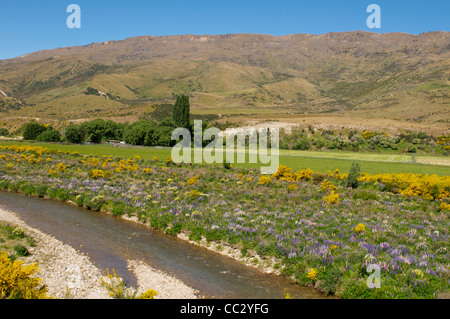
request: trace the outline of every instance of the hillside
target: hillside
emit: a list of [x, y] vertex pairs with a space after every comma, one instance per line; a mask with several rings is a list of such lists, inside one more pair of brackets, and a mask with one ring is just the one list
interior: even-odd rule
[[292, 117], [301, 114], [332, 114], [366, 118], [388, 119], [448, 127], [450, 116], [450, 32], [433, 32], [416, 35], [400, 33], [380, 34], [356, 31], [318, 35], [299, 34], [280, 36], [248, 34], [167, 36], [161, 37], [148, 36], [37, 52], [9, 60], [0, 60], [0, 88], [5, 94], [0, 94], [0, 118], [35, 117], [64, 121], [102, 116], [122, 119], [139, 116], [154, 104], [174, 101], [174, 96], [183, 93], [190, 93], [193, 112], [227, 115], [250, 114], [285, 114]]

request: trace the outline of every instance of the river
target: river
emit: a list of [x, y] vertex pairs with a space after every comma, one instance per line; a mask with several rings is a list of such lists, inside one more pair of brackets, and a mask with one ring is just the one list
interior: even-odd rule
[[114, 268], [117, 274], [130, 286], [136, 287], [137, 281], [134, 275], [127, 267], [127, 260], [141, 260], [151, 266], [177, 278], [189, 286], [199, 291], [201, 295], [211, 298], [232, 299], [269, 299], [284, 298], [284, 291], [286, 287], [292, 298], [307, 299], [316, 299], [327, 298], [315, 290], [299, 286], [286, 278], [271, 274], [264, 274], [233, 259], [213, 252], [205, 248], [196, 246], [175, 237], [153, 230], [146, 226], [110, 215], [93, 211], [52, 200], [30, 197], [20, 194], [0, 191], [0, 207], [15, 213], [27, 224], [44, 232], [86, 254], [97, 267], [102, 270]]

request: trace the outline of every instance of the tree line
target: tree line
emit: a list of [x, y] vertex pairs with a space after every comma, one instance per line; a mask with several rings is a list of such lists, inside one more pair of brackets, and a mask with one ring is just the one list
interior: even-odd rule
[[192, 131], [193, 124], [190, 120], [190, 107], [189, 96], [185, 95], [179, 95], [173, 107], [173, 115], [159, 121], [143, 119], [130, 124], [118, 123], [111, 120], [96, 119], [79, 124], [71, 124], [60, 131], [54, 128], [50, 125], [45, 125], [34, 121], [24, 124], [20, 130], [25, 140], [33, 140], [43, 142], [66, 142], [74, 144], [92, 143], [97, 144], [107, 141], [114, 140], [119, 140], [131, 145], [156, 146], [172, 146], [177, 142], [171, 140], [172, 131], [176, 128], [181, 127], [186, 128]]

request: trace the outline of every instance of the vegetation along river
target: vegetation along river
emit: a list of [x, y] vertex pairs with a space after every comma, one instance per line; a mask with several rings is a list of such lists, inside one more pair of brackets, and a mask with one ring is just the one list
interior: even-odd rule
[[194, 245], [182, 240], [151, 229], [143, 225], [106, 214], [88, 210], [56, 201], [26, 196], [19, 194], [0, 191], [0, 207], [15, 213], [27, 224], [44, 232], [86, 254], [97, 267], [103, 271], [114, 268], [117, 274], [124, 279], [128, 286], [136, 286], [137, 280], [132, 272], [127, 269], [127, 260], [141, 260], [151, 266], [177, 278], [198, 291], [207, 298], [220, 298], [261, 299], [284, 298], [284, 291], [286, 287], [292, 298], [314, 299], [319, 298], [326, 298], [314, 289], [302, 287], [281, 276], [264, 274], [233, 259]]

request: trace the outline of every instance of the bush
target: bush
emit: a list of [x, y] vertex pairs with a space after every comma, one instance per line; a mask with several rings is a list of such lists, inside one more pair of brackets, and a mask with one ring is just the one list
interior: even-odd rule
[[61, 136], [58, 130], [50, 130], [49, 131], [45, 131], [38, 135], [36, 139], [37, 141], [42, 142], [60, 142], [61, 140]]
[[68, 190], [62, 189], [58, 189], [58, 191], [56, 193], [56, 197], [63, 202], [67, 202], [70, 197], [70, 194]]
[[127, 144], [136, 145], [143, 145], [145, 144], [150, 145], [154, 145], [149, 136], [148, 137], [149, 132], [155, 129], [156, 124], [145, 120], [141, 120], [130, 125], [125, 129], [123, 137]]
[[357, 188], [358, 186], [358, 179], [360, 174], [361, 168], [361, 167], [360, 163], [356, 162], [353, 162], [351, 166], [350, 170], [348, 174], [347, 181], [347, 187]]
[[104, 197], [102, 196], [95, 196], [90, 203], [90, 208], [95, 211], [99, 212], [104, 205], [106, 203]]
[[23, 137], [26, 140], [35, 140], [39, 135], [47, 130], [45, 126], [40, 124], [36, 122], [31, 122], [24, 125], [23, 130], [24, 130]]
[[0, 299], [47, 299], [47, 287], [44, 285], [40, 286], [41, 279], [34, 277], [38, 269], [38, 264], [23, 265], [25, 262], [16, 260], [11, 261], [7, 254], [4, 252], [0, 254]]
[[223, 166], [225, 169], [231, 169], [231, 164], [225, 160], [224, 159]]
[[374, 193], [366, 190], [363, 190], [356, 193], [354, 193], [353, 198], [355, 200], [359, 199], [366, 200], [377, 200], [379, 199], [377, 194]]
[[22, 257], [20, 256], [25, 256], [29, 255], [29, 253], [26, 247], [22, 245], [15, 245], [14, 248], [14, 250], [17, 256]]
[[44, 185], [41, 185], [36, 188], [36, 193], [38, 197], [43, 198], [47, 193], [47, 189], [48, 187]]
[[70, 143], [75, 144], [80, 144], [83, 142], [83, 138], [82, 134], [81, 127], [76, 125], [70, 125], [65, 129], [64, 136], [65, 140]]
[[0, 128], [0, 136], [7, 137], [9, 136], [9, 131], [5, 128]]
[[115, 202], [112, 207], [112, 211], [111, 213], [115, 216], [122, 216], [125, 212], [125, 203], [119, 202]]

